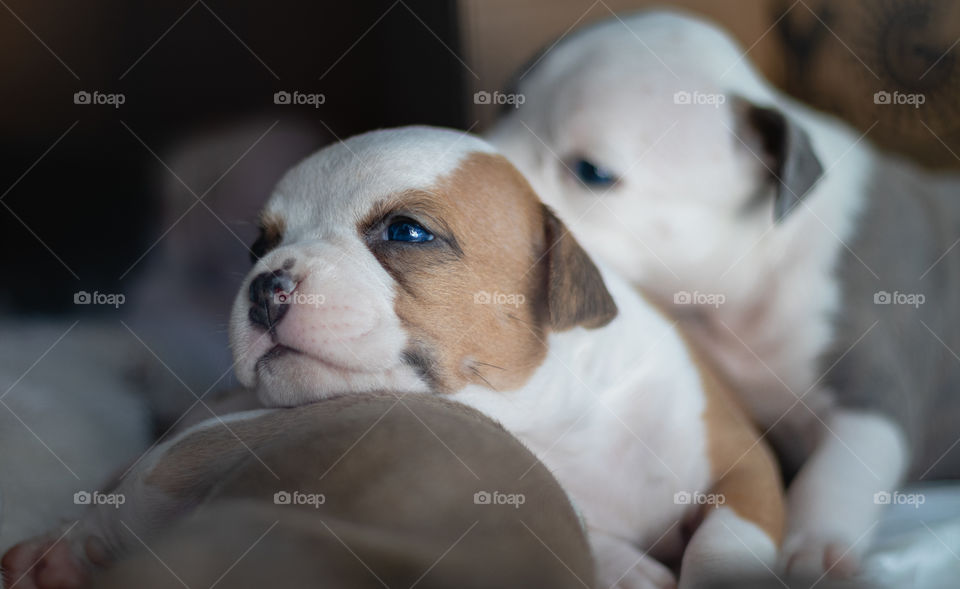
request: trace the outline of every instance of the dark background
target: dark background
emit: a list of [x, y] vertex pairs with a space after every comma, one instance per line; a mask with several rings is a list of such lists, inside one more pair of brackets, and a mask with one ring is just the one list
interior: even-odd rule
[[[134, 135], [158, 155], [186, 131], [259, 111], [273, 119], [305, 119], [340, 138], [372, 128], [413, 123], [460, 126], [464, 119], [462, 65], [440, 42], [457, 47], [454, 2], [409, 0], [384, 14], [393, 2], [375, 0], [345, 3], [186, 1], [144, 3], [119, 0], [88, 2], [5, 0], [0, 13], [0, 306], [16, 312], [73, 310], [71, 293], [80, 289], [123, 293], [126, 283], [137, 278], [138, 267], [120, 282], [119, 277], [160, 235], [156, 179], [163, 166]], [[326, 101], [318, 110], [308, 106], [274, 106], [273, 95], [277, 90], [324, 93]], [[127, 101], [119, 108], [103, 105], [74, 105], [73, 96], [77, 90], [123, 93]]]
[[[427, 0], [334, 2], [183, 0], [144, 3], [119, 0], [0, 0], [0, 312], [20, 314], [92, 311], [73, 305], [73, 293], [81, 290], [132, 294], [134, 285], [161, 252], [152, 244], [177, 241], [163, 234], [191, 200], [171, 206], [163, 183], [171, 183], [170, 152], [206, 130], [238, 128], [243, 121], [280, 122], [272, 145], [265, 144], [248, 159], [264, 162], [285, 138], [280, 128], [307, 128], [330, 141], [374, 128], [416, 123], [480, 130], [494, 112], [474, 107], [473, 92], [503, 88], [518, 67], [572, 28], [651, 4], [673, 4], [707, 16], [729, 30], [749, 51], [748, 58], [775, 84], [813, 106], [843, 117], [875, 144], [934, 168], [960, 168], [960, 3], [953, 0], [677, 0]], [[878, 89], [926, 95], [924, 108], [877, 106], [871, 98]], [[278, 90], [325, 94], [326, 102], [318, 108], [273, 104]], [[77, 90], [124, 94], [123, 106], [73, 104]], [[230, 244], [229, 259], [247, 257], [236, 241], [214, 223], [208, 242]], [[265, 168], [275, 175], [279, 162], [294, 155], [286, 152]], [[201, 207], [179, 227], [196, 219], [205, 232]], [[225, 260], [220, 254], [207, 256], [219, 268]], [[229, 179], [242, 184], [246, 177], [235, 170]], [[235, 232], [248, 240], [249, 228]]]

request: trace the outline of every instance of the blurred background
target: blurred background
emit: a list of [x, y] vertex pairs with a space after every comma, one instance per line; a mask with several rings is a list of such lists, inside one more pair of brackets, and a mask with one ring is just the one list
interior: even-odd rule
[[[179, 267], [183, 288], [201, 294], [220, 281], [228, 293], [248, 263], [245, 245], [254, 238], [253, 214], [283, 170], [321, 144], [372, 128], [419, 123], [482, 131], [498, 107], [474, 102], [474, 92], [504, 89], [513, 73], [539, 50], [581, 25], [650, 3], [633, 0], [369, 0], [362, 2], [328, 2], [192, 0], [140, 3], [112, 0], [1, 0], [0, 15], [0, 309], [10, 313], [111, 312], [109, 304], [77, 308], [77, 292], [123, 293], [127, 303], [143, 306], [147, 296], [175, 296], [171, 289], [138, 289], [134, 284], [150, 281], [151, 268]], [[960, 167], [960, 3], [950, 0], [729, 0], [686, 0], [672, 3], [713, 18], [739, 38], [750, 58], [774, 83], [803, 100], [847, 119], [876, 143], [936, 168]], [[923, 105], [878, 104], [873, 96], [879, 91], [924, 94]], [[156, 281], [171, 283], [168, 275], [158, 271]]]

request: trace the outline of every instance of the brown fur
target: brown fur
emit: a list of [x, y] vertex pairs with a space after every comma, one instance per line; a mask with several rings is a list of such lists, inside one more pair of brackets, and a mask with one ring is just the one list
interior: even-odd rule
[[[546, 357], [545, 341], [548, 330], [564, 330], [575, 326], [598, 327], [607, 324], [617, 312], [596, 268], [559, 220], [541, 202], [522, 176], [502, 156], [476, 153], [429, 190], [409, 191], [389, 198], [360, 223], [360, 230], [369, 235], [384, 219], [403, 215], [423, 222], [437, 236], [432, 242], [409, 247], [371, 243], [370, 249], [399, 285], [394, 309], [411, 336], [412, 345], [407, 358], [439, 392], [459, 390], [468, 383], [481, 384], [500, 391], [521, 387]], [[513, 304], [477, 301], [483, 294], [513, 296]]]
[[707, 428], [708, 451], [714, 481], [713, 492], [725, 496], [725, 505], [733, 510], [741, 517], [755, 524], [764, 531], [779, 545], [782, 540], [785, 522], [784, 490], [779, 468], [773, 453], [768, 444], [762, 439], [732, 390], [713, 368], [696, 355], [696, 349], [691, 346], [706, 395], [707, 402], [703, 417]]
[[251, 254], [254, 259], [258, 259], [277, 246], [281, 242], [285, 228], [285, 223], [282, 217], [265, 213], [261, 215], [260, 224], [260, 232], [258, 238], [251, 247]]

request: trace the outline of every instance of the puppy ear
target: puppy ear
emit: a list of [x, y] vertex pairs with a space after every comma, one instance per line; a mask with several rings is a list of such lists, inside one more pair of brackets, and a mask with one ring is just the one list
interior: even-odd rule
[[617, 314], [618, 310], [614, 301], [607, 289], [597, 267], [565, 226], [547, 206], [543, 204], [543, 212], [547, 251], [545, 255], [547, 264], [547, 297], [550, 325], [554, 330], [561, 331], [578, 326], [589, 328], [601, 327], [609, 323]]
[[743, 99], [735, 99], [734, 108], [738, 118], [741, 138], [747, 145], [756, 146], [760, 151], [756, 153], [764, 160], [772, 180], [776, 185], [774, 200], [774, 215], [777, 222], [782, 221], [789, 212], [794, 209], [823, 174], [823, 168], [814, 151], [807, 133], [778, 109], [757, 106]]

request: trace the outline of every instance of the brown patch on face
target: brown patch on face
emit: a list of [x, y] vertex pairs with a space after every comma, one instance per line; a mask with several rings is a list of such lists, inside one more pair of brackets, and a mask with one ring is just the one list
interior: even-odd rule
[[251, 260], [255, 262], [264, 256], [268, 252], [277, 246], [281, 242], [285, 228], [285, 223], [282, 217], [269, 213], [265, 213], [261, 215], [260, 224], [260, 234], [250, 249], [251, 255]]
[[[617, 311], [595, 267], [566, 229], [540, 201], [521, 174], [500, 155], [475, 153], [430, 189], [394, 195], [381, 204], [359, 225], [372, 252], [398, 284], [394, 308], [411, 339], [405, 358], [437, 392], [452, 392], [472, 383], [499, 390], [511, 390], [522, 386], [546, 356], [546, 335], [549, 330], [562, 330], [578, 325], [594, 327], [608, 323]], [[432, 241], [417, 244], [383, 241], [383, 229], [400, 217], [418, 222], [435, 236]]]
[[707, 431], [707, 445], [714, 483], [712, 491], [725, 497], [725, 505], [766, 532], [777, 545], [781, 544], [785, 523], [784, 489], [778, 464], [769, 445], [763, 440], [727, 382], [697, 352], [688, 342], [704, 388], [707, 402], [703, 415]]

